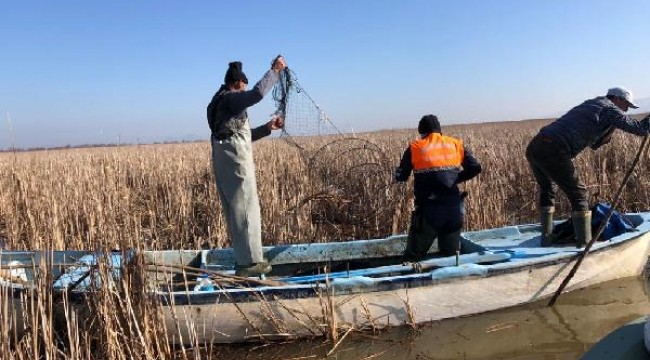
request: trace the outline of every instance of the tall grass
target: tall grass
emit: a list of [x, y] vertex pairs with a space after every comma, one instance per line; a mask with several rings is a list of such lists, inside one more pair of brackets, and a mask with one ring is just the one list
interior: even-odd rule
[[[190, 249], [226, 247], [230, 245], [213, 178], [208, 142], [186, 144], [134, 146], [11, 153], [0, 153], [0, 237], [11, 250], [79, 249], [106, 251], [117, 249]], [[45, 276], [39, 278], [36, 291], [22, 300], [23, 312], [29, 319], [26, 330], [19, 338], [7, 330], [15, 320], [10, 318], [11, 294], [0, 285], [0, 327], [0, 359], [59, 358], [63, 359], [192, 358], [211, 357], [212, 352], [195, 352], [174, 347], [168, 340], [155, 305], [143, 295], [144, 285], [137, 272], [126, 276], [113, 286], [101, 290], [101, 296], [91, 297], [82, 323], [66, 297], [54, 297], [50, 290], [51, 279]], [[255, 143], [254, 149], [263, 223], [263, 240], [266, 245], [289, 243], [379, 237], [406, 231], [412, 205], [412, 183], [385, 188], [392, 176], [388, 168], [383, 175], [364, 178], [364, 186], [381, 189], [369, 204], [382, 204], [381, 197], [391, 197], [390, 209], [370, 209], [383, 216], [390, 213], [390, 220], [369, 217], [364, 225], [316, 215], [317, 202], [308, 200], [323, 189], [300, 151], [280, 139], [266, 139]], [[536, 186], [524, 156], [525, 148], [532, 137], [547, 120], [450, 126], [443, 129], [446, 134], [461, 137], [482, 165], [483, 173], [462, 186], [469, 192], [465, 229], [470, 230], [536, 221]], [[609, 145], [596, 152], [586, 151], [575, 160], [581, 178], [594, 198], [610, 200], [630, 165], [641, 142], [640, 138], [618, 132]], [[647, 159], [643, 159], [630, 181], [618, 208], [623, 211], [639, 211], [650, 209]], [[403, 151], [416, 134], [413, 130], [397, 130], [357, 135], [376, 144], [393, 165], [397, 165]], [[557, 215], [566, 216], [570, 210], [565, 197], [560, 194]], [[46, 264], [34, 264], [43, 275], [49, 272]], [[100, 266], [98, 270], [109, 282], [110, 271]], [[340, 158], [331, 166], [344, 167], [347, 159]], [[350, 177], [351, 187], [360, 180], [356, 177]]]
[[[132, 146], [116, 148], [77, 149], [0, 154], [0, 234], [9, 249], [105, 249], [142, 247], [148, 249], [187, 249], [225, 247], [229, 244], [211, 169], [209, 143]], [[404, 189], [397, 185], [375, 196], [399, 195], [399, 202], [388, 212], [397, 213], [394, 224], [374, 223], [371, 218], [365, 225], [315, 219], [313, 206], [298, 206], [320, 189], [299, 151], [282, 140], [266, 139], [254, 144], [258, 186], [262, 211], [264, 244], [273, 244], [378, 237], [406, 230], [412, 193], [411, 184]], [[544, 121], [530, 121], [517, 123], [493, 123], [445, 127], [445, 133], [463, 138], [483, 167], [483, 173], [463, 186], [468, 191], [466, 229], [479, 229], [535, 220], [536, 187], [524, 155], [525, 147]], [[640, 143], [638, 137], [617, 132], [611, 144], [596, 152], [586, 151], [576, 159], [578, 170], [591, 195], [607, 200], [611, 197], [631, 162]], [[415, 132], [407, 130], [364, 134], [359, 136], [376, 144], [395, 165]], [[643, 161], [630, 182], [619, 208], [625, 211], [635, 211], [649, 208], [646, 174], [649, 166]], [[558, 207], [560, 217], [568, 212], [567, 200], [560, 194]], [[384, 175], [365, 180], [385, 183], [392, 178], [388, 169]]]

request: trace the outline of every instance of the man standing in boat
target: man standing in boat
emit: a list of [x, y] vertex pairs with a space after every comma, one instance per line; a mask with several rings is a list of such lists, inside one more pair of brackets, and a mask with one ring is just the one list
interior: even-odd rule
[[406, 262], [415, 262], [423, 259], [436, 238], [438, 238], [438, 245], [441, 255], [451, 256], [462, 250], [460, 244], [460, 234], [463, 223], [464, 213], [463, 198], [466, 193], [461, 194], [458, 184], [473, 178], [481, 172], [481, 166], [458, 138], [442, 135], [440, 123], [435, 115], [424, 115], [418, 125], [419, 139], [411, 143], [405, 151], [395, 172], [395, 181], [406, 182], [412, 171], [414, 175], [415, 210], [412, 216], [406, 248], [402, 260]]
[[236, 276], [258, 276], [271, 271], [271, 266], [263, 258], [261, 236], [261, 218], [252, 149], [252, 142], [268, 135], [274, 130], [280, 129], [283, 125], [283, 118], [275, 117], [265, 124], [251, 130], [247, 114], [247, 108], [259, 102], [280, 79], [279, 73], [286, 68], [285, 60], [280, 55], [273, 60], [271, 67], [251, 90], [246, 90], [248, 81], [240, 62], [231, 62], [224, 78], [224, 83], [213, 97], [207, 108], [207, 117], [211, 132], [212, 160], [216, 183], [228, 231], [235, 254], [236, 268]]
[[539, 188], [539, 205], [542, 230], [542, 246], [552, 246], [553, 216], [556, 190], [558, 186], [566, 195], [570, 201], [572, 212], [572, 221], [576, 237], [576, 244], [579, 248], [584, 246], [592, 239], [591, 219], [586, 188], [580, 181], [572, 159], [588, 146], [595, 150], [610, 141], [613, 131], [617, 128], [632, 134], [643, 136], [650, 132], [650, 116], [638, 121], [624, 114], [630, 108], [636, 108], [631, 91], [621, 87], [615, 87], [608, 90], [607, 95], [590, 99], [575, 107], [552, 123], [542, 128], [527, 147], [526, 156]]

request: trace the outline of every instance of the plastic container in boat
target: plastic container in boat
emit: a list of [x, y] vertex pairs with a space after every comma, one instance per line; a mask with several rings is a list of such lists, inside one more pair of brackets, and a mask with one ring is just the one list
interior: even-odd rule
[[214, 282], [209, 278], [208, 274], [202, 274], [196, 279], [197, 283], [194, 288], [194, 291], [214, 291], [215, 289]]

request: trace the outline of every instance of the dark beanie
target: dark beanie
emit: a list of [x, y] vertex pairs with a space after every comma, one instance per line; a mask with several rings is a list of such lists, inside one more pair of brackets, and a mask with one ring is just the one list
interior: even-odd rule
[[243, 81], [248, 84], [248, 80], [242, 69], [242, 63], [238, 61], [228, 63], [229, 67], [225, 75], [224, 80], [224, 84], [230, 84], [237, 81]]
[[421, 119], [418, 125], [418, 134], [428, 134], [434, 132], [441, 133], [441, 127], [439, 122], [437, 116], [433, 115], [424, 115]]

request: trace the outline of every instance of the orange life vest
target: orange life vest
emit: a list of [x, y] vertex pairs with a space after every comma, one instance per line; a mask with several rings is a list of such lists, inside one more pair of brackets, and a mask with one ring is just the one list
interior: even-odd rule
[[434, 132], [423, 138], [412, 142], [410, 146], [411, 152], [411, 159], [414, 172], [432, 170], [440, 170], [454, 168], [459, 168], [463, 162], [464, 154], [463, 142], [459, 139], [443, 135], [439, 133]]

